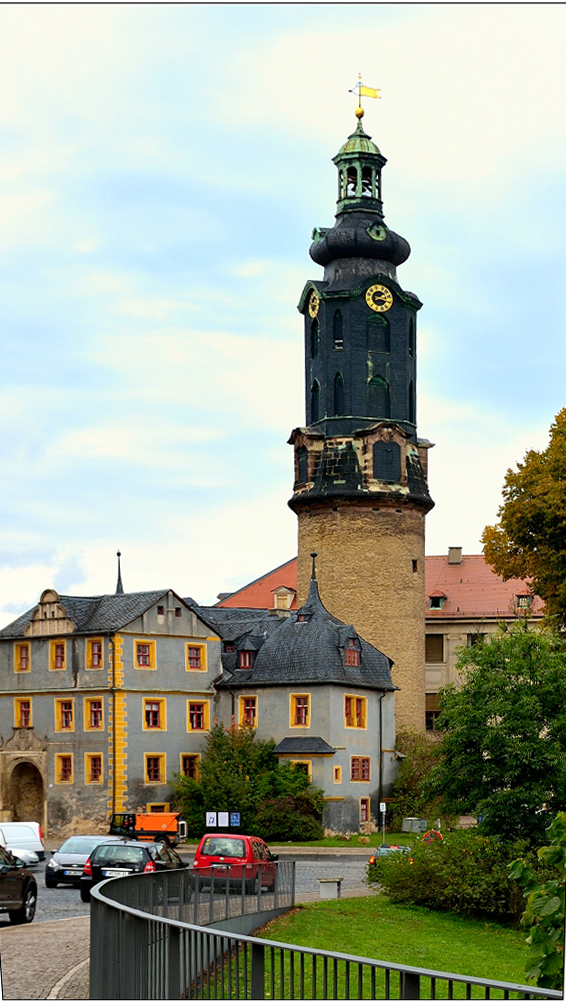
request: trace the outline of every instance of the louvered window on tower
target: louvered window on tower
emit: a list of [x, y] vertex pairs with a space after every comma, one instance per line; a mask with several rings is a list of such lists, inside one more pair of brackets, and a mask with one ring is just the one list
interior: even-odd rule
[[378, 418], [390, 418], [390, 404], [389, 387], [385, 379], [380, 376], [375, 376], [368, 382], [367, 397], [367, 406], [368, 416]]
[[394, 442], [378, 441], [374, 443], [373, 452], [373, 475], [375, 479], [384, 481], [389, 483], [394, 482], [399, 482], [401, 475], [401, 463], [400, 446]]
[[319, 408], [320, 392], [320, 387], [318, 382], [316, 379], [313, 383], [311, 391], [311, 422], [314, 423], [319, 420], [320, 406]]
[[343, 316], [341, 310], [336, 310], [333, 316], [333, 344], [334, 350], [343, 350], [344, 345], [343, 334]]
[[298, 450], [297, 454], [298, 466], [298, 483], [305, 484], [308, 479], [308, 453], [305, 446], [301, 446]]
[[347, 189], [346, 193], [348, 197], [356, 196], [357, 184], [357, 169], [354, 167], [349, 167], [347, 171]]
[[372, 197], [372, 172], [370, 167], [364, 166], [362, 169], [362, 196], [367, 197]]
[[334, 383], [334, 399], [333, 401], [334, 407], [333, 411], [335, 416], [340, 416], [344, 414], [345, 410], [345, 402], [344, 379], [341, 373], [339, 372], [335, 374]]
[[367, 322], [367, 346], [369, 352], [390, 353], [390, 327], [388, 319], [383, 316], [378, 315], [369, 318]]
[[311, 341], [311, 357], [313, 358], [319, 355], [320, 341], [320, 329], [318, 319], [313, 319], [311, 323], [310, 335]]

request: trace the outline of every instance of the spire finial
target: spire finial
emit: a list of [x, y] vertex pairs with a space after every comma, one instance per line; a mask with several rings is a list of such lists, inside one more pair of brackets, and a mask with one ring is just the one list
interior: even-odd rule
[[364, 110], [361, 104], [361, 96], [376, 98], [381, 98], [380, 91], [377, 89], [369, 87], [363, 84], [362, 81], [361, 72], [358, 75], [358, 81], [354, 88], [349, 90], [350, 93], [357, 93], [358, 99], [358, 106], [355, 111], [355, 114], [358, 119], [360, 125], [364, 114]]
[[115, 594], [118, 595], [124, 594], [124, 590], [122, 582], [121, 571], [121, 565], [120, 563], [121, 553], [118, 549], [117, 554], [118, 566], [118, 571], [116, 589]]
[[318, 554], [315, 552], [311, 552], [310, 555], [312, 559], [312, 565], [311, 580], [316, 580], [316, 558]]

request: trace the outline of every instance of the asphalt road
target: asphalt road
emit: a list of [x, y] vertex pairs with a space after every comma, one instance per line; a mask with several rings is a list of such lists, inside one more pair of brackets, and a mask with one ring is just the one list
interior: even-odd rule
[[[317, 878], [343, 877], [342, 889], [360, 889], [364, 887], [363, 880], [366, 867], [367, 857], [348, 855], [330, 855], [328, 851], [320, 855], [286, 855], [282, 859], [296, 859], [296, 894], [315, 894], [318, 898], [319, 888]], [[45, 861], [32, 868], [38, 885], [38, 900], [35, 923], [90, 915], [90, 905], [81, 901], [78, 889], [72, 886], [60, 885], [56, 888], [46, 888], [44, 880]], [[8, 915], [0, 913], [0, 928], [10, 925]], [[183, 853], [183, 858], [192, 861], [192, 857]]]

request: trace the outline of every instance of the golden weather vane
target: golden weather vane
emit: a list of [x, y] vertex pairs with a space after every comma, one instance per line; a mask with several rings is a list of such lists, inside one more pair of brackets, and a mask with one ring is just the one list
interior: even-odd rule
[[357, 83], [354, 88], [350, 89], [349, 92], [352, 93], [357, 94], [358, 98], [358, 106], [355, 113], [359, 120], [364, 116], [364, 110], [361, 103], [361, 98], [362, 96], [374, 98], [381, 98], [380, 90], [366, 86], [362, 83], [361, 74], [359, 74]]

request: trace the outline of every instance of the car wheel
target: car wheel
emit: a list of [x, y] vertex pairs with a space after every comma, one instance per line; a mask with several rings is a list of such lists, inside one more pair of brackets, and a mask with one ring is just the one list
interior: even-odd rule
[[47, 872], [45, 875], [45, 886], [48, 888], [53, 888], [57, 887], [58, 883], [58, 881], [52, 877], [47, 875]]
[[37, 899], [36, 893], [32, 888], [28, 888], [25, 894], [24, 900], [21, 908], [9, 912], [9, 919], [12, 924], [17, 924], [30, 923], [33, 919], [35, 914]]
[[170, 843], [169, 838], [165, 835], [155, 836], [154, 842], [161, 843], [168, 846]]
[[80, 888], [80, 894], [81, 900], [85, 903], [90, 902], [90, 889], [82, 886]]

